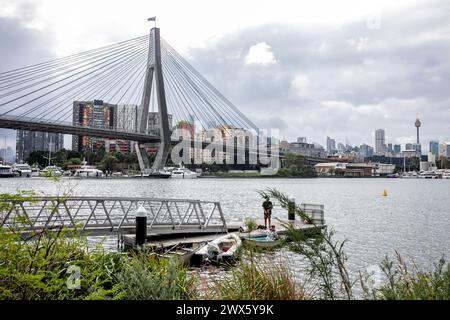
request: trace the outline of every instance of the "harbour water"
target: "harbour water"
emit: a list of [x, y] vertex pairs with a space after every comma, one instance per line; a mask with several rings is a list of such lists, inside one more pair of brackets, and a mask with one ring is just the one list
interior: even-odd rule
[[[261, 199], [256, 191], [271, 187], [286, 193], [295, 198], [298, 203], [324, 204], [326, 224], [335, 229], [337, 239], [349, 239], [346, 246], [349, 259], [349, 268], [354, 271], [363, 270], [378, 264], [386, 254], [393, 257], [396, 249], [405, 257], [414, 259], [419, 266], [427, 267], [443, 255], [450, 256], [450, 180], [400, 179], [333, 179], [329, 178], [307, 179], [278, 179], [274, 178], [238, 179], [209, 178], [192, 180], [112, 179], [71, 179], [65, 178], [56, 184], [43, 178], [13, 178], [0, 180], [0, 193], [22, 190], [31, 190], [47, 195], [55, 195], [68, 187], [73, 195], [83, 196], [185, 198], [216, 201], [220, 201], [227, 221], [240, 223], [245, 217], [262, 218]], [[280, 217], [286, 218], [288, 213], [275, 203], [273, 218]], [[116, 249], [117, 239], [106, 239], [105, 244], [109, 249]], [[388, 192], [386, 197], [380, 196], [384, 189]], [[295, 255], [291, 256], [295, 262]]]

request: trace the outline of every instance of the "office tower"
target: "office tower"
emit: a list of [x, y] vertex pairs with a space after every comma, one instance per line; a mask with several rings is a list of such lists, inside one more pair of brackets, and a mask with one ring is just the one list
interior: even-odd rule
[[439, 145], [438, 158], [447, 157], [447, 144], [445, 143], [440, 143]]
[[[158, 112], [150, 112], [148, 116], [148, 127], [147, 125], [148, 130], [156, 131], [159, 135], [159, 127], [160, 129], [159, 122], [159, 117]], [[168, 117], [169, 129], [172, 129], [173, 126], [172, 121], [172, 115], [168, 113]], [[193, 124], [193, 123], [189, 121], [189, 123]]]
[[64, 147], [64, 135], [59, 133], [53, 133], [30, 131], [20, 130], [16, 130], [16, 162], [25, 162], [29, 156], [31, 152], [36, 151], [50, 151], [54, 152], [58, 151]]
[[[117, 105], [110, 104], [106, 103], [101, 100], [95, 100], [91, 101], [74, 101], [73, 106], [73, 124], [78, 126], [99, 128], [115, 130], [117, 129]], [[85, 150], [96, 151], [98, 147], [105, 144], [105, 139], [85, 136], [79, 136], [73, 135], [72, 140], [72, 149], [80, 152]]]
[[413, 145], [412, 143], [413, 149], [414, 150], [417, 152], [417, 156], [420, 156], [422, 152], [421, 148], [421, 144], [419, 143], [414, 143]]
[[360, 147], [360, 153], [365, 157], [369, 157], [373, 156], [373, 148], [370, 146], [366, 144], [362, 144]]
[[335, 139], [333, 139], [329, 137], [327, 137], [327, 152], [330, 153], [334, 153], [336, 150], [336, 143]]
[[375, 131], [375, 150], [376, 154], [384, 154], [385, 152], [386, 147], [385, 142], [385, 130], [381, 129], [379, 129]]
[[387, 146], [387, 151], [391, 153], [393, 152], [393, 144], [392, 143], [388, 143]]
[[138, 114], [138, 106], [130, 104], [122, 105], [117, 105], [117, 131], [134, 132], [138, 132], [138, 123], [139, 119]]
[[434, 155], [437, 157], [439, 156], [439, 141], [435, 140], [431, 140], [429, 146], [429, 151]]

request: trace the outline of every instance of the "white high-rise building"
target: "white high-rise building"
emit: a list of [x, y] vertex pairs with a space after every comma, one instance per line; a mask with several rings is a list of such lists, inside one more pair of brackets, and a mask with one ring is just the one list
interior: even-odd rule
[[379, 129], [375, 131], [375, 153], [381, 155], [379, 154], [384, 154], [386, 150], [385, 137], [385, 130], [381, 129]]
[[117, 128], [119, 131], [136, 132], [138, 131], [138, 106], [129, 104], [130, 105], [117, 105]]
[[443, 157], [447, 157], [450, 155], [447, 152], [448, 146], [450, 146], [449, 144], [445, 143], [440, 143], [439, 146], [439, 151], [438, 149], [439, 153], [438, 151], [439, 158]]

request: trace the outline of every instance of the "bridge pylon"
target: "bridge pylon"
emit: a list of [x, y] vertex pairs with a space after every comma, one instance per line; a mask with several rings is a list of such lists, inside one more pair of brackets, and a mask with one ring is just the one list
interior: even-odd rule
[[147, 160], [147, 154], [145, 150], [145, 146], [136, 143], [136, 150], [139, 161], [141, 172], [147, 172], [151, 170], [156, 170], [163, 169], [169, 155], [171, 139], [171, 132], [169, 126], [168, 115], [165, 92], [161, 59], [160, 28], [153, 27], [150, 32], [149, 47], [146, 74], [139, 118], [139, 128], [141, 133], [146, 132], [148, 128], [148, 117], [153, 81], [155, 81], [155, 88], [154, 92], [158, 108], [158, 117], [160, 136], [161, 141], [158, 147], [158, 151], [151, 169]]

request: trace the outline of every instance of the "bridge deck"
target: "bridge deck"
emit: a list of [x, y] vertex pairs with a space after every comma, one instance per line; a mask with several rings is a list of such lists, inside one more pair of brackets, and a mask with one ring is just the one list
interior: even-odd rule
[[69, 123], [65, 123], [39, 120], [23, 117], [19, 119], [17, 117], [11, 116], [0, 115], [0, 128], [6, 128], [33, 131], [37, 131], [55, 133], [61, 133], [75, 135], [91, 136], [105, 138], [114, 139], [136, 141], [142, 143], [160, 142], [160, 138], [156, 135], [150, 135], [146, 133], [137, 133], [113, 130], [102, 128], [82, 127], [73, 125]]

